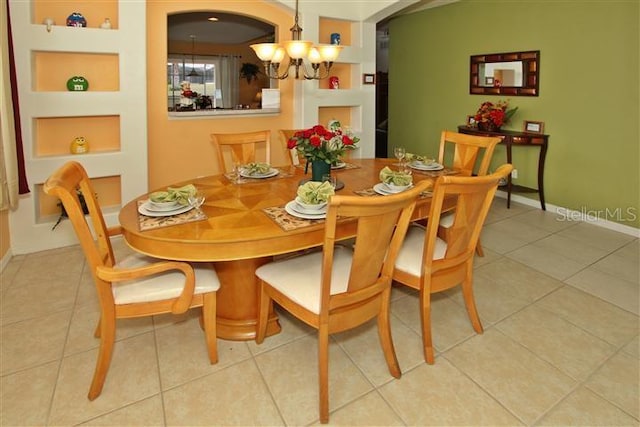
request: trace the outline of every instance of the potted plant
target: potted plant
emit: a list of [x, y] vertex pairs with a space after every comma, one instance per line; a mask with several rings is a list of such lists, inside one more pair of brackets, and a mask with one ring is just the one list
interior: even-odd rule
[[248, 84], [250, 84], [252, 80], [257, 80], [258, 76], [261, 72], [259, 66], [255, 64], [246, 62], [242, 64], [240, 70], [240, 77], [245, 78]]

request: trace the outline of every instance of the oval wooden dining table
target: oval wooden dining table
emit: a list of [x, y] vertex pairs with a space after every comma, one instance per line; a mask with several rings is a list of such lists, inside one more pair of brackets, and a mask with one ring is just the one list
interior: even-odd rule
[[[244, 179], [239, 182], [222, 174], [192, 179], [171, 186], [177, 187], [191, 183], [204, 192], [206, 199], [201, 209], [206, 219], [141, 231], [138, 204], [149, 197], [147, 193], [126, 204], [121, 210], [119, 218], [125, 240], [136, 251], [158, 258], [195, 262], [202, 261], [213, 262], [221, 283], [217, 296], [217, 334], [219, 338], [231, 340], [251, 340], [255, 338], [255, 328], [258, 310], [257, 305], [259, 287], [254, 273], [257, 268], [277, 256], [323, 245], [324, 221], [302, 221], [302, 226], [285, 229], [264, 210], [283, 207], [294, 198], [301, 180], [310, 178], [299, 165], [280, 168], [279, 176], [263, 179]], [[372, 196], [372, 186], [379, 182], [379, 171], [386, 166], [394, 167], [394, 159], [350, 159], [345, 168], [332, 171], [344, 186], [336, 194]], [[347, 219], [339, 223], [338, 238], [348, 238], [355, 235], [355, 223]], [[420, 198], [414, 213], [415, 219], [427, 218], [431, 197]], [[273, 335], [280, 331], [277, 315], [271, 313], [267, 335]], [[435, 177], [426, 174], [414, 173], [414, 182]]]

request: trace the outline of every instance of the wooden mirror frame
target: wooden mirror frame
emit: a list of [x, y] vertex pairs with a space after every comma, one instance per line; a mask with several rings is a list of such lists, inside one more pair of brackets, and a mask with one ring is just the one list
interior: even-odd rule
[[[516, 96], [539, 96], [540, 51], [527, 51], [525, 52], [517, 52], [474, 55], [470, 57], [470, 94], [500, 94]], [[480, 69], [482, 64], [498, 62], [523, 62], [523, 86], [481, 86], [479, 79], [483, 76], [480, 76]]]

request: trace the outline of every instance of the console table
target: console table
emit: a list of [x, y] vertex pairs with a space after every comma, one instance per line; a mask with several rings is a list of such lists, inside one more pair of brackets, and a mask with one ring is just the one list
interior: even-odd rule
[[539, 147], [538, 173], [537, 177], [538, 185], [538, 189], [532, 189], [517, 185], [513, 185], [510, 173], [507, 178], [507, 207], [510, 208], [511, 192], [538, 192], [542, 210], [546, 210], [544, 194], [544, 166], [548, 143], [549, 135], [524, 132], [506, 130], [502, 130], [493, 132], [489, 131], [482, 131], [474, 127], [470, 127], [465, 125], [462, 125], [457, 127], [460, 133], [484, 136], [498, 136], [502, 138], [502, 143], [506, 144], [507, 162], [512, 164], [512, 146], [530, 146]]

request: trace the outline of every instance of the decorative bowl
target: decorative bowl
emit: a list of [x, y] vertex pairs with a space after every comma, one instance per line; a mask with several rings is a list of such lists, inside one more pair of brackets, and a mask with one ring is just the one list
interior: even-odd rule
[[303, 202], [301, 198], [298, 196], [296, 196], [295, 201], [299, 206], [306, 210], [311, 211], [321, 210], [323, 208], [327, 205], [327, 201], [316, 203], [318, 204], [312, 204]]

